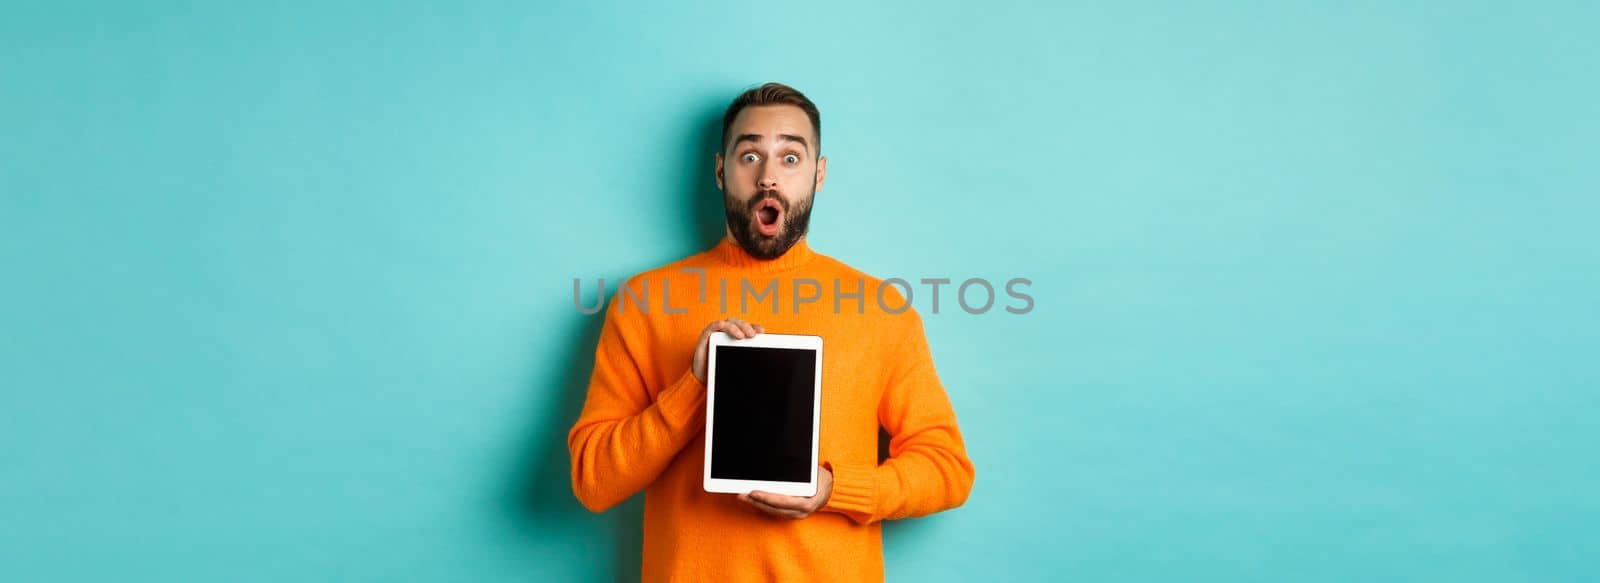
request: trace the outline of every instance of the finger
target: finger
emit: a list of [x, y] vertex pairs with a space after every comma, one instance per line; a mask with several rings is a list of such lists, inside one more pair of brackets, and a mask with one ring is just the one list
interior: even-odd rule
[[772, 506], [759, 501], [747, 495], [740, 497], [755, 507], [769, 514], [783, 518], [798, 519], [806, 517], [804, 513], [794, 510]]
[[754, 327], [755, 331], [757, 334], [764, 333], [764, 327], [758, 324], [755, 324]]
[[811, 506], [811, 500], [807, 498], [784, 495], [760, 491], [754, 491], [749, 494], [753, 500], [772, 507], [798, 511], [809, 511]]
[[757, 333], [755, 325], [747, 322], [741, 322], [742, 328], [749, 337], [754, 337]]
[[751, 502], [763, 511], [767, 513], [781, 518], [797, 520], [807, 517], [804, 513], [796, 511], [772, 507], [758, 502]]
[[714, 332], [722, 331], [724, 327], [724, 323], [720, 321], [709, 323], [702, 333], [700, 344], [703, 347], [708, 344], [709, 338]]
[[738, 325], [737, 321], [732, 319], [724, 321], [721, 325], [721, 329], [730, 336], [736, 339], [743, 339], [746, 337], [743, 331]]

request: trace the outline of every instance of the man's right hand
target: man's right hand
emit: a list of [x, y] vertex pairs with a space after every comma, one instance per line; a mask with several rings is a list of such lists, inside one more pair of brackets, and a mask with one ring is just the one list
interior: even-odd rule
[[704, 384], [706, 380], [706, 368], [709, 346], [709, 340], [712, 333], [721, 331], [736, 339], [744, 339], [756, 336], [764, 331], [761, 325], [746, 322], [733, 317], [723, 320], [714, 321], [707, 325], [703, 331], [693, 358], [692, 367], [693, 374]]

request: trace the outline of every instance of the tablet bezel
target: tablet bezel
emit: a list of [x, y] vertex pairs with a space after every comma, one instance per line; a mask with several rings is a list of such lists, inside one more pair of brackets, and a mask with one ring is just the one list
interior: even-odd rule
[[[709, 339], [707, 366], [707, 387], [705, 438], [703, 473], [705, 492], [741, 494], [756, 490], [794, 496], [809, 497], [816, 495], [818, 462], [822, 368], [822, 338], [818, 336], [762, 333], [747, 339], [735, 339], [723, 332], [714, 332]], [[711, 463], [714, 444], [713, 438], [717, 348], [722, 346], [815, 350], [815, 371], [814, 375], [810, 474], [808, 482], [795, 482], [712, 478]]]

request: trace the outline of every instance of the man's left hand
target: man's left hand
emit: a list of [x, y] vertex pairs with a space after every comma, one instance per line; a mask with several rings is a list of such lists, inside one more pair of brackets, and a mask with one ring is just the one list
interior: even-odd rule
[[742, 500], [769, 514], [780, 517], [794, 519], [804, 519], [823, 507], [827, 502], [831, 494], [833, 480], [831, 471], [824, 467], [819, 466], [817, 492], [814, 496], [808, 497], [791, 496], [761, 491], [755, 491], [737, 496]]

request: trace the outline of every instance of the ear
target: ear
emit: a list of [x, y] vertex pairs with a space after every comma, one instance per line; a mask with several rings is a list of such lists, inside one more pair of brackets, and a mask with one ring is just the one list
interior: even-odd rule
[[818, 158], [814, 192], [815, 191], [822, 191], [826, 177], [827, 158], [824, 155]]
[[714, 172], [717, 185], [719, 190], [725, 190], [724, 183], [724, 162], [722, 152], [715, 153], [715, 170]]

